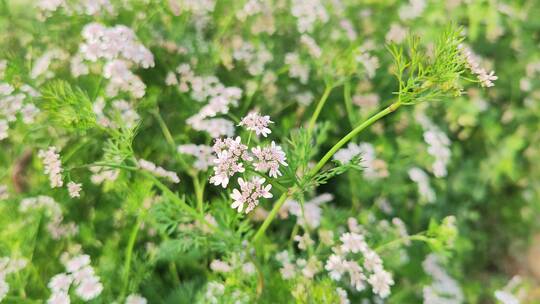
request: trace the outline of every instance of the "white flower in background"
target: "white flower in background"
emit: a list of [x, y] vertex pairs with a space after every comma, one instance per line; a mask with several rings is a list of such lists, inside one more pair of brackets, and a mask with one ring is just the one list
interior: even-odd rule
[[428, 145], [428, 153], [434, 157], [435, 161], [432, 166], [433, 166], [433, 172], [436, 177], [443, 177], [447, 175], [447, 170], [446, 168], [451, 156], [450, 145], [450, 141], [446, 135], [446, 134], [434, 126], [432, 128], [424, 132], [423, 136], [425, 141]]
[[298, 54], [296, 53], [287, 53], [285, 56], [285, 64], [289, 65], [289, 76], [292, 78], [297, 78], [303, 84], [307, 84], [309, 77], [310, 70], [309, 65], [303, 64], [302, 63]]
[[169, 171], [159, 166], [158, 166], [151, 162], [143, 159], [139, 159], [138, 164], [141, 169], [149, 172], [156, 176], [168, 179], [170, 182], [175, 183], [179, 183], [180, 181], [179, 177], [178, 176], [175, 172], [171, 171]]
[[461, 304], [464, 300], [464, 296], [462, 291], [456, 280], [449, 276], [445, 270], [440, 264], [439, 259], [435, 254], [429, 254], [422, 263], [422, 266], [425, 272], [432, 277], [432, 283], [423, 287], [423, 303], [428, 304], [436, 304], [440, 303], [455, 304]]
[[354, 233], [353, 233], [348, 232], [341, 235], [340, 240], [343, 244], [341, 248], [345, 253], [350, 252], [355, 253], [362, 252], [366, 252], [367, 248], [368, 248], [363, 235]]
[[434, 191], [431, 187], [429, 183], [429, 178], [427, 174], [421, 169], [417, 167], [412, 167], [414, 168], [409, 169], [408, 174], [410, 179], [416, 183], [418, 187], [418, 191], [420, 195], [423, 200], [429, 203], [433, 203], [436, 199], [436, 195]]
[[364, 67], [368, 78], [373, 78], [375, 75], [376, 71], [379, 67], [379, 59], [376, 57], [369, 54], [368, 52], [362, 51], [356, 58], [357, 62], [361, 63]]
[[496, 299], [502, 303], [503, 304], [520, 304], [520, 302], [518, 298], [512, 294], [506, 291], [498, 290], [494, 293]]
[[0, 200], [5, 200], [9, 198], [8, 187], [5, 185], [0, 185]]
[[293, 215], [297, 217], [297, 224], [303, 227], [307, 224], [310, 229], [315, 229], [319, 227], [322, 215], [322, 210], [320, 206], [325, 203], [329, 202], [333, 199], [333, 195], [328, 193], [324, 193], [308, 201], [304, 202], [303, 206], [298, 202], [294, 200], [288, 199], [283, 205], [279, 212], [279, 213], [282, 218], [286, 218], [289, 214]]
[[138, 294], [130, 294], [126, 299], [125, 304], [147, 304], [147, 299]]
[[340, 299], [340, 303], [338, 304], [350, 304], [350, 302], [347, 295], [347, 292], [343, 289], [339, 287], [335, 289]]
[[193, 165], [197, 170], [201, 171], [205, 171], [215, 162], [213, 161], [217, 158], [213, 155], [213, 151], [212, 147], [205, 145], [186, 144], [184, 145], [179, 145], [177, 148], [178, 153], [183, 154], [194, 156], [196, 159]]
[[390, 29], [387, 34], [386, 33], [385, 39], [387, 43], [395, 43], [399, 44], [403, 42], [407, 36], [407, 32], [406, 28], [405, 28], [400, 25], [396, 23], [392, 23]]
[[255, 170], [261, 172], [265, 172], [269, 171], [269, 176], [276, 178], [282, 175], [279, 169], [280, 165], [285, 166], [289, 166], [286, 162], [286, 156], [281, 147], [282, 146], [276, 145], [273, 140], [270, 146], [264, 147], [258, 147], [252, 148], [252, 152], [255, 158], [254, 163]]
[[61, 172], [63, 171], [60, 159], [60, 155], [57, 152], [57, 147], [50, 147], [46, 150], [40, 150], [38, 154], [39, 157], [42, 161], [44, 165], [44, 173], [49, 175], [50, 186], [53, 188], [58, 187], [62, 187], [63, 185], [62, 177]]
[[37, 58], [33, 64], [32, 69], [30, 72], [30, 78], [35, 79], [42, 75], [47, 78], [51, 78], [54, 74], [49, 67], [53, 60], [58, 60], [63, 61], [69, 59], [69, 54], [62, 50], [58, 49], [53, 49], [45, 52], [42, 56]]
[[55, 304], [58, 303], [70, 303], [69, 290], [72, 286], [75, 288], [75, 294], [83, 300], [85, 301], [89, 301], [98, 297], [103, 290], [103, 286], [90, 264], [90, 256], [82, 254], [70, 258], [66, 256], [67, 260], [62, 260], [67, 272], [58, 274], [52, 277], [47, 286], [51, 289], [51, 295], [47, 303]]
[[304, 233], [302, 236], [298, 235], [297, 234], [294, 238], [294, 241], [298, 242], [298, 248], [302, 250], [306, 250], [314, 244], [314, 242], [311, 238], [309, 234], [310, 233]]
[[82, 185], [81, 183], [77, 183], [70, 181], [67, 185], [70, 197], [75, 198], [81, 197], [80, 196], [80, 192], [82, 189]]
[[1, 119], [0, 120], [0, 140], [2, 140], [8, 138], [9, 134], [8, 135], [9, 126], [8, 121]]
[[206, 294], [205, 292], [205, 297], [208, 302], [212, 304], [217, 304], [221, 302], [218, 300], [222, 298], [220, 297], [224, 294], [225, 290], [225, 286], [223, 284], [216, 282], [209, 282], [207, 285]]
[[19, 205], [19, 211], [25, 213], [34, 210], [45, 210], [48, 217], [50, 218], [50, 222], [46, 226], [46, 228], [50, 234], [51, 238], [57, 240], [61, 238], [75, 235], [78, 231], [77, 225], [72, 222], [64, 224], [63, 219], [62, 211], [59, 204], [52, 198], [47, 196], [37, 196], [39, 197], [24, 198]]
[[390, 286], [394, 284], [394, 281], [390, 273], [381, 269], [377, 269], [369, 278], [368, 281], [372, 287], [373, 292], [383, 298], [387, 297], [390, 293]]
[[402, 6], [399, 10], [399, 15], [400, 19], [405, 21], [406, 20], [414, 19], [418, 17], [422, 14], [425, 9], [427, 5], [426, 0], [409, 0], [409, 3]]
[[338, 161], [344, 164], [348, 163], [356, 156], [360, 155], [360, 160], [359, 164], [362, 168], [364, 177], [368, 180], [373, 180], [388, 177], [388, 172], [386, 162], [380, 159], [377, 159], [375, 149], [370, 143], [362, 143], [358, 144], [350, 142], [347, 147], [339, 150], [334, 154], [333, 158]]
[[270, 120], [270, 116], [266, 115], [262, 116], [256, 112], [251, 112], [243, 118], [239, 125], [245, 127], [247, 130], [255, 132], [257, 136], [260, 135], [266, 137], [272, 132], [268, 127], [269, 123], [274, 123]]
[[218, 259], [211, 261], [210, 268], [215, 272], [219, 272], [226, 273], [231, 271], [232, 269], [232, 267], [227, 263]]
[[322, 51], [315, 40], [310, 36], [305, 34], [303, 34], [300, 39], [300, 41], [303, 45], [307, 47], [309, 53], [313, 58], [317, 59], [321, 57], [322, 53]]
[[0, 260], [0, 303], [2, 301], [9, 291], [9, 285], [6, 281], [7, 275], [18, 272], [22, 269], [27, 266], [27, 260], [23, 258], [16, 259], [18, 258], [1, 257]]
[[291, 14], [297, 18], [297, 28], [300, 33], [312, 32], [317, 22], [325, 23], [329, 20], [329, 16], [323, 4], [320, 0], [294, 0], [291, 5]]
[[245, 205], [245, 212], [246, 214], [253, 210], [259, 203], [259, 198], [269, 198], [273, 197], [270, 191], [272, 187], [270, 184], [264, 186], [265, 178], [255, 177], [249, 181], [245, 181], [241, 178], [238, 179], [238, 183], [240, 187], [240, 190], [234, 189], [231, 195], [233, 202], [231, 205], [231, 208], [238, 209], [238, 213], [243, 211]]
[[325, 269], [329, 272], [330, 278], [336, 281], [339, 281], [344, 273], [347, 271], [346, 266], [347, 266], [345, 262], [339, 255], [333, 254], [328, 258], [328, 259], [325, 266]]

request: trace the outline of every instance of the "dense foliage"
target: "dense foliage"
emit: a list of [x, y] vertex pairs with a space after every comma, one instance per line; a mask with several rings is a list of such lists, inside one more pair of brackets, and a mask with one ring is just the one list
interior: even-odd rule
[[368, 1], [342, 0], [38, 0], [0, 1], [0, 303], [386, 303], [538, 303], [540, 273], [538, 225], [540, 190], [540, 51], [540, 3], [536, 0], [509, 1], [495, 0], [390, 0]]

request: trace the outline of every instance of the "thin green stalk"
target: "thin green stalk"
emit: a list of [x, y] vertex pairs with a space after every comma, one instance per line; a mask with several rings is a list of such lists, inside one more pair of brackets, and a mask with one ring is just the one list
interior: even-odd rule
[[203, 214], [203, 194], [204, 194], [202, 189], [201, 184], [197, 175], [194, 175], [192, 176], [194, 188], [196, 197], [197, 205], [197, 206], [199, 213]]
[[354, 122], [355, 122], [352, 102], [351, 97], [351, 85], [349, 81], [346, 81], [344, 85], [344, 97], [345, 107], [347, 112], [347, 116], [351, 127], [354, 127]]
[[286, 200], [288, 196], [288, 192], [284, 192], [280, 197], [276, 203], [274, 204], [273, 208], [270, 213], [261, 226], [258, 230], [253, 238], [253, 243], [256, 243], [264, 234], [266, 230], [277, 214], [281, 207], [284, 203]]
[[155, 117], [159, 124], [163, 134], [167, 142], [171, 147], [174, 151], [176, 148], [176, 146], [173, 138], [170, 131], [161, 115], [160, 116], [159, 110], [155, 110], [157, 111], [152, 111], [152, 113]]
[[317, 106], [314, 112], [311, 117], [308, 127], [308, 131], [310, 132], [312, 131], [314, 127], [318, 117], [330, 93], [333, 88], [333, 86], [331, 85], [327, 85], [324, 90], [323, 94], [318, 102]]
[[383, 110], [374, 115], [351, 131], [333, 146], [323, 157], [310, 172], [310, 175], [313, 176], [322, 168], [339, 149], [347, 143], [358, 134], [371, 125], [380, 119], [398, 109], [402, 105], [399, 101], [392, 104]]
[[142, 222], [142, 218], [141, 214], [139, 214], [131, 232], [126, 249], [123, 277], [123, 285], [121, 294], [120, 298], [123, 299], [126, 294], [129, 282], [129, 277], [131, 265], [131, 261], [134, 247], [137, 235]]

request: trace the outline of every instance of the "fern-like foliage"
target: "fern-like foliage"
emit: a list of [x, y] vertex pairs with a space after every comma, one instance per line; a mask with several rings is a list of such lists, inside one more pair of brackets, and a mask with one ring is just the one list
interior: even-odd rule
[[60, 80], [56, 80], [44, 86], [41, 92], [42, 100], [40, 104], [42, 109], [46, 111], [50, 118], [61, 127], [73, 130], [86, 130], [96, 126], [96, 118], [92, 108], [92, 102], [86, 93], [78, 87], [73, 87], [66, 81]]

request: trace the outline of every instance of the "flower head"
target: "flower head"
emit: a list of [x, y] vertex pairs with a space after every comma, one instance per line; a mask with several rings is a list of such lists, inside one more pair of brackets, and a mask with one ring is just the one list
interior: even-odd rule
[[273, 140], [270, 146], [264, 147], [263, 148], [259, 147], [252, 148], [252, 152], [255, 157], [254, 165], [256, 170], [260, 172], [265, 172], [269, 170], [269, 176], [276, 178], [282, 175], [279, 169], [279, 165], [287, 166], [286, 160], [286, 156], [282, 149], [278, 144], [277, 146]]
[[252, 112], [245, 116], [239, 124], [240, 126], [244, 126], [247, 130], [255, 131], [256, 135], [261, 135], [265, 137], [272, 132], [268, 127], [269, 124], [272, 123], [269, 116], [264, 116], [258, 115], [260, 114], [256, 112]]
[[251, 211], [257, 206], [259, 202], [259, 198], [272, 198], [270, 191], [272, 187], [270, 184], [264, 186], [265, 179], [258, 177], [254, 177], [249, 181], [245, 181], [241, 178], [237, 179], [240, 186], [240, 190], [234, 189], [231, 197], [233, 200], [231, 207], [238, 210], [238, 212], [242, 212], [245, 205], [245, 213], [249, 213]]

